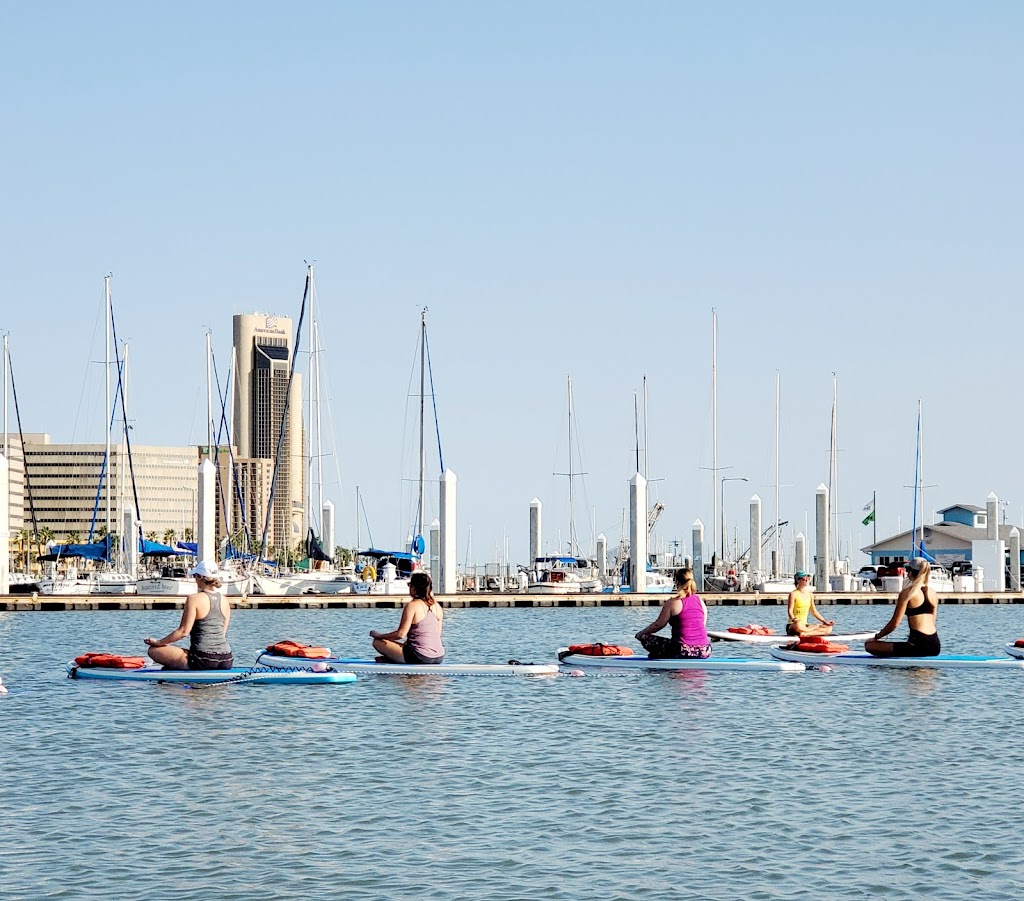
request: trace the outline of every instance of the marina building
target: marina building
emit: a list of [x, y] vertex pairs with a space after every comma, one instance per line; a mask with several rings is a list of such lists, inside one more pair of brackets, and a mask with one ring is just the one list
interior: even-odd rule
[[24, 527], [23, 514], [23, 507], [25, 502], [24, 479], [24, 467], [20, 439], [17, 435], [9, 435], [10, 448], [5, 447], [0, 433], [0, 452], [6, 457], [8, 465], [8, 479], [10, 530], [12, 537]]
[[92, 527], [107, 529], [109, 508], [110, 531], [117, 532], [122, 510], [133, 505], [132, 470], [137, 493], [141, 524], [144, 534], [155, 533], [160, 541], [170, 531], [178, 539], [196, 531], [198, 451], [196, 447], [133, 446], [130, 463], [124, 444], [112, 446], [108, 478], [104, 478], [105, 444], [57, 444], [45, 433], [25, 434], [25, 460], [21, 470], [23, 496], [19, 509], [24, 528], [32, 528], [32, 508], [35, 514], [35, 527], [42, 534], [50, 533], [54, 539], [62, 541], [75, 534], [84, 542]]
[[[277, 462], [268, 545], [278, 548], [294, 548], [303, 538], [304, 488], [304, 456], [301, 376], [296, 372], [289, 385], [292, 358], [293, 336], [291, 319], [262, 313], [234, 315], [233, 320], [233, 341], [235, 372], [233, 437], [241, 460], [252, 461], [248, 471], [254, 485], [263, 485], [263, 467], [257, 467], [255, 461]], [[271, 494], [268, 480], [265, 497], [258, 493], [243, 503], [254, 512], [263, 504], [264, 511]], [[287, 423], [282, 440], [281, 430], [287, 406]]]

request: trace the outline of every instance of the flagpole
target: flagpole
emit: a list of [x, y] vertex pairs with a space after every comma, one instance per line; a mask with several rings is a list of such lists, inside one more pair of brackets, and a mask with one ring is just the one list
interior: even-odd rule
[[874, 517], [872, 521], [873, 527], [873, 544], [877, 544], [877, 501], [876, 492], [873, 490], [872, 510]]

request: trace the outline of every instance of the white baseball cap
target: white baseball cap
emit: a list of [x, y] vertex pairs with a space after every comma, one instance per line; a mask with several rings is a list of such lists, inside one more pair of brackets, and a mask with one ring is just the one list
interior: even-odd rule
[[211, 579], [218, 578], [220, 574], [217, 566], [214, 561], [208, 561], [204, 560], [199, 562], [192, 569], [189, 574], [191, 576], [199, 576], [205, 579]]

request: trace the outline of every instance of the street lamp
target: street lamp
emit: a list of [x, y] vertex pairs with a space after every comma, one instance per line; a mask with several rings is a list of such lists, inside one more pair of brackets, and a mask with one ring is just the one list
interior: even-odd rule
[[724, 564], [725, 559], [726, 537], [726, 521], [724, 505], [724, 486], [727, 481], [741, 481], [746, 482], [749, 480], [745, 477], [724, 477], [721, 481], [721, 499], [722, 521], [721, 546], [721, 560]]

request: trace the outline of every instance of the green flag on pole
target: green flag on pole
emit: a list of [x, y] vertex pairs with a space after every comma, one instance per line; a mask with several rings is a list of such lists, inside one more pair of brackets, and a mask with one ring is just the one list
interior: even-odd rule
[[872, 509], [868, 514], [862, 521], [862, 525], [866, 526], [875, 520], [875, 511]]

